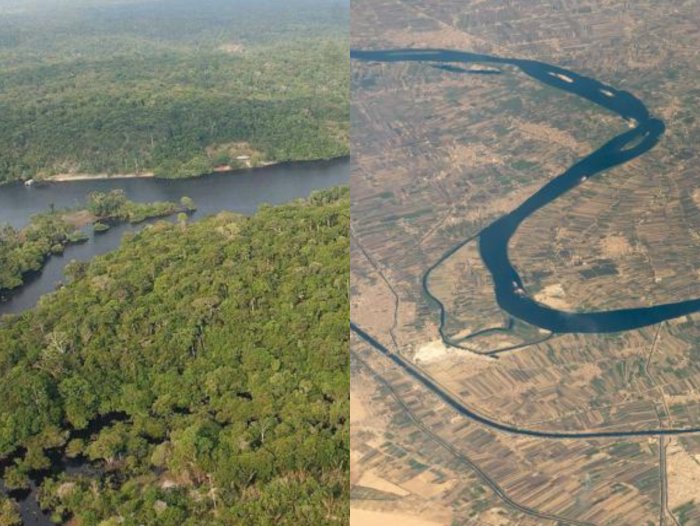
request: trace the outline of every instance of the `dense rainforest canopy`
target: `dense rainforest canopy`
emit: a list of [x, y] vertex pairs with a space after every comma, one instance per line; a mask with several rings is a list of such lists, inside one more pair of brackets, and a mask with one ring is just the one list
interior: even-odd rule
[[[341, 525], [349, 521], [349, 349], [349, 204], [347, 187], [315, 193], [309, 199], [278, 207], [264, 207], [251, 218], [226, 212], [193, 224], [161, 222], [126, 236], [121, 249], [88, 263], [74, 263], [68, 270], [71, 282], [22, 315], [3, 318], [0, 328], [0, 463], [5, 465], [3, 476], [6, 486], [20, 488], [27, 484], [27, 474], [47, 469], [58, 456], [93, 459], [90, 474], [52, 474], [43, 481], [40, 500], [59, 520], [80, 526], [115, 525]], [[0, 503], [11, 514], [9, 500]]]
[[29, 273], [38, 271], [42, 268], [47, 257], [53, 254], [61, 253], [69, 243], [85, 241], [85, 235], [56, 213], [37, 214], [31, 218], [30, 225], [20, 231], [8, 225], [0, 225], [0, 293], [19, 287], [24, 283], [25, 276]]
[[151, 0], [135, 4], [127, 1], [87, 0], [56, 2], [40, 1], [0, 4], [0, 182], [69, 173], [152, 173], [165, 177], [196, 175], [224, 166], [235, 168], [279, 161], [321, 159], [349, 154], [349, 23], [347, 2], [330, 0]]

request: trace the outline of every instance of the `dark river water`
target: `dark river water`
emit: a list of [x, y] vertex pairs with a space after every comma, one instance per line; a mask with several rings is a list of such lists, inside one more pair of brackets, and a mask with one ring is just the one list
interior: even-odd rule
[[[251, 214], [263, 203], [276, 204], [307, 196], [314, 190], [349, 183], [350, 167], [349, 158], [329, 161], [285, 164], [263, 168], [211, 175], [198, 178], [173, 180], [148, 178], [136, 179], [117, 179], [55, 183], [37, 187], [26, 187], [21, 184], [0, 187], [0, 224], [7, 223], [19, 228], [27, 224], [32, 214], [47, 211], [52, 203], [57, 207], [74, 207], [84, 203], [87, 195], [94, 191], [107, 191], [117, 188], [124, 189], [129, 199], [141, 202], [164, 201], [178, 201], [183, 196], [190, 196], [198, 207], [193, 220], [225, 210]], [[64, 280], [63, 269], [70, 260], [88, 260], [118, 247], [123, 233], [140, 227], [124, 224], [112, 228], [106, 233], [93, 235], [89, 227], [90, 238], [87, 243], [69, 246], [63, 255], [51, 257], [41, 272], [28, 278], [24, 286], [8, 293], [0, 304], [0, 315], [20, 312], [35, 305], [41, 296], [55, 289], [57, 282]]]
[[[25, 226], [32, 214], [47, 211], [51, 203], [57, 207], [74, 207], [84, 203], [88, 193], [95, 191], [107, 191], [117, 188], [123, 189], [131, 200], [142, 202], [161, 201], [178, 201], [183, 196], [191, 196], [198, 208], [192, 219], [196, 220], [224, 210], [253, 214], [262, 203], [279, 204], [298, 198], [307, 197], [312, 191], [350, 182], [350, 161], [346, 158], [337, 160], [279, 165], [258, 169], [216, 174], [193, 179], [170, 180], [149, 178], [137, 179], [117, 179], [55, 183], [37, 187], [26, 187], [21, 184], [0, 187], [0, 224], [8, 223], [18, 228]], [[64, 279], [63, 269], [72, 259], [85, 260], [118, 248], [123, 233], [142, 227], [125, 224], [114, 227], [105, 233], [95, 235], [90, 232], [90, 239], [84, 244], [69, 246], [63, 255], [51, 257], [41, 272], [27, 279], [24, 286], [9, 293], [0, 304], [0, 315], [21, 312], [35, 305], [41, 296], [54, 290], [57, 283]], [[12, 494], [19, 502], [24, 526], [50, 526], [54, 524], [41, 510], [36, 500], [37, 479], [33, 480], [30, 491]], [[89, 463], [79, 460], [58, 459], [52, 469], [75, 474], [93, 470]], [[7, 493], [1, 478], [0, 492]]]
[[[428, 280], [431, 272], [468, 242], [478, 239], [480, 254], [495, 282], [495, 296], [500, 307], [514, 317], [554, 333], [604, 333], [636, 329], [695, 312], [700, 311], [700, 298], [648, 307], [591, 312], [572, 312], [557, 310], [537, 302], [528, 296], [523, 283], [509, 259], [508, 242], [522, 222], [539, 209], [581, 184], [595, 184], [595, 177], [603, 171], [630, 161], [653, 148], [665, 131], [664, 123], [651, 115], [643, 102], [629, 92], [615, 89], [596, 80], [562, 68], [531, 60], [510, 59], [450, 50], [409, 50], [351, 51], [352, 57], [359, 60], [381, 62], [397, 62], [412, 61], [433, 63], [464, 64], [476, 63], [494, 66], [514, 66], [530, 77], [540, 82], [582, 98], [613, 112], [630, 123], [632, 129], [617, 136], [550, 181], [513, 211], [498, 219], [475, 236], [450, 249], [424, 275], [423, 284], [425, 291], [441, 308], [441, 328], [445, 321], [445, 306], [429, 291]], [[455, 70], [455, 66], [441, 68], [449, 72]]]
[[[84, 203], [88, 193], [95, 191], [107, 191], [117, 188], [123, 189], [131, 200], [140, 202], [163, 201], [178, 201], [183, 196], [192, 197], [198, 209], [191, 219], [195, 220], [225, 210], [248, 214], [253, 214], [262, 203], [278, 204], [309, 195], [312, 191], [342, 184], [349, 184], [350, 160], [346, 158], [336, 160], [278, 165], [258, 169], [216, 174], [192, 179], [169, 180], [149, 178], [137, 179], [117, 179], [55, 183], [37, 187], [29, 187], [19, 184], [0, 187], [0, 224], [8, 223], [18, 228], [25, 226], [32, 214], [47, 211], [51, 203], [57, 207], [74, 207]], [[41, 296], [54, 290], [57, 283], [64, 279], [63, 270], [66, 264], [74, 259], [85, 261], [118, 247], [123, 233], [142, 227], [125, 224], [114, 227], [105, 233], [95, 235], [90, 232], [90, 240], [84, 244], [69, 246], [63, 256], [52, 256], [41, 272], [29, 278], [23, 287], [9, 293], [0, 304], [0, 315], [20, 312], [34, 306]], [[20, 512], [25, 526], [50, 526], [54, 524], [41, 510], [36, 500], [36, 489], [39, 478], [32, 481], [31, 491], [12, 494], [20, 502]], [[95, 468], [83, 460], [57, 459], [52, 469], [74, 474], [88, 472]], [[0, 492], [7, 492], [0, 478]]]

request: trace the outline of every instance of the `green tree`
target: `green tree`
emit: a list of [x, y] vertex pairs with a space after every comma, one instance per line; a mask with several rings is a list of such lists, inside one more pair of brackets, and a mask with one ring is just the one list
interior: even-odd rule
[[348, 378], [349, 201], [347, 189], [317, 193], [312, 198], [277, 207], [267, 206], [251, 217], [225, 213], [189, 224], [185, 231], [165, 220], [125, 238], [119, 250], [95, 259], [80, 269], [69, 283], [20, 316], [4, 319], [0, 327], [0, 456], [18, 459], [4, 473], [6, 483], [27, 484], [26, 473], [49, 466], [46, 451], [85, 456], [102, 467], [81, 476], [48, 474], [40, 493], [42, 504], [64, 519], [95, 525], [120, 515], [137, 524], [207, 524], [264, 526], [273, 521], [282, 525], [311, 524], [339, 526], [348, 522], [349, 389]]
[[19, 511], [18, 505], [13, 501], [0, 494], [0, 526], [19, 526], [22, 524], [22, 520]]
[[194, 202], [191, 198], [187, 196], [183, 196], [180, 201], [182, 207], [189, 211], [195, 211], [196, 207]]
[[73, 375], [61, 381], [58, 387], [59, 392], [63, 400], [63, 404], [68, 422], [76, 429], [84, 429], [95, 416], [99, 405], [99, 400], [90, 383], [83, 378]]

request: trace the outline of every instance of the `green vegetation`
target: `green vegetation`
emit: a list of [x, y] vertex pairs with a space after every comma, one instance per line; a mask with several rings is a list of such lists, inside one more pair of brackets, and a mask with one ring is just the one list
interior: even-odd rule
[[8, 225], [0, 226], [0, 291], [13, 289], [22, 286], [25, 278], [29, 273], [39, 271], [52, 254], [62, 254], [67, 245], [88, 240], [86, 234], [77, 228], [79, 222], [93, 222], [95, 232], [102, 232], [108, 230], [111, 224], [123, 222], [139, 223], [150, 219], [181, 213], [192, 213], [196, 208], [191, 198], [183, 197], [179, 205], [171, 202], [138, 203], [129, 201], [122, 190], [113, 190], [108, 193], [95, 192], [89, 195], [87, 206], [87, 215], [81, 215], [82, 210], [52, 210], [47, 213], [32, 216], [29, 226], [19, 231]]
[[234, 168], [273, 162], [338, 157], [349, 153], [349, 25], [347, 4], [317, 0], [254, 0], [185, 2], [177, 0], [145, 1], [141, 3], [89, 1], [56, 4], [40, 1], [0, 15], [0, 178], [0, 182], [69, 173], [154, 173], [165, 178], [203, 174], [225, 164]]
[[20, 526], [22, 522], [16, 503], [0, 494], [0, 526]]
[[33, 215], [29, 226], [19, 231], [8, 225], [0, 226], [0, 291], [13, 289], [21, 286], [27, 274], [40, 270], [50, 255], [62, 253], [67, 245], [85, 240], [85, 235], [65, 220], [62, 215], [56, 212]]
[[159, 222], [125, 238], [121, 249], [88, 263], [72, 263], [67, 270], [71, 283], [45, 298], [34, 310], [4, 319], [0, 333], [0, 457], [11, 461], [3, 476], [18, 488], [32, 471], [45, 469], [59, 453], [94, 461], [89, 473], [51, 475], [43, 481], [39, 501], [60, 520], [82, 526], [121, 525], [341, 525], [349, 522], [349, 300], [349, 193], [346, 188], [315, 193], [310, 199], [279, 207], [264, 207], [252, 218], [226, 213], [192, 224]]
[[673, 515], [678, 518], [677, 519], [680, 525], [683, 526], [688, 523], [689, 515], [694, 511], [695, 507], [694, 501], [691, 501], [678, 507], [672, 511]]
[[179, 205], [171, 202], [138, 203], [128, 200], [123, 190], [113, 190], [107, 193], [97, 192], [91, 193], [88, 197], [87, 209], [97, 221], [97, 223], [102, 224], [128, 221], [133, 224], [139, 223], [149, 219], [168, 216], [178, 213], [194, 212], [196, 208], [191, 198], [187, 197], [182, 198]]

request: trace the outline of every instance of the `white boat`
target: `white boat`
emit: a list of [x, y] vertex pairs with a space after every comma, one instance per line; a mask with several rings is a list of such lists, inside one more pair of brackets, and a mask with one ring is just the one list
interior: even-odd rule
[[519, 286], [516, 281], [512, 281], [513, 288], [515, 293], [521, 296], [526, 296], [527, 294], [524, 289]]

